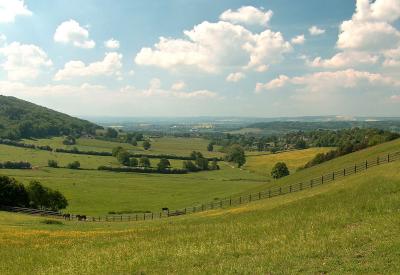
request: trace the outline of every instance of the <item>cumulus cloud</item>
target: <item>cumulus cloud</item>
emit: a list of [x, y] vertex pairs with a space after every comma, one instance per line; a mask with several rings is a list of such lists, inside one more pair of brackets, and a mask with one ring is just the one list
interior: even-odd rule
[[127, 93], [134, 95], [138, 97], [144, 97], [148, 98], [152, 97], [157, 98], [168, 98], [191, 99], [214, 98], [218, 97], [216, 93], [208, 90], [182, 91], [186, 86], [184, 82], [178, 82], [173, 85], [170, 90], [162, 89], [161, 81], [157, 77], [150, 80], [148, 88], [144, 89], [137, 89], [132, 86], [127, 86], [121, 89], [122, 92]]
[[74, 78], [77, 77], [82, 77], [99, 76], [103, 75], [108, 76], [114, 75], [120, 77], [120, 70], [122, 67], [122, 54], [114, 52], [106, 53], [106, 54], [103, 60], [85, 65], [85, 63], [79, 60], [75, 61], [70, 61], [65, 64], [63, 69], [59, 70], [56, 74], [54, 78], [56, 81]]
[[324, 68], [339, 68], [352, 67], [362, 65], [375, 64], [379, 61], [379, 56], [375, 54], [370, 54], [366, 52], [349, 51], [345, 52], [342, 52], [335, 55], [331, 58], [325, 59], [318, 57], [311, 61], [307, 61], [309, 66], [313, 67]]
[[262, 83], [257, 83], [256, 86], [256, 92], [260, 92], [263, 90], [270, 90], [280, 88], [284, 86], [289, 80], [289, 77], [285, 75], [280, 75], [279, 77], [268, 82], [264, 84]]
[[226, 81], [231, 82], [237, 82], [244, 78], [245, 76], [245, 74], [241, 72], [237, 72], [235, 73], [231, 73], [226, 77]]
[[175, 83], [171, 86], [171, 89], [175, 91], [179, 91], [185, 88], [186, 86], [185, 82], [183, 81], [179, 81]]
[[71, 19], [64, 22], [59, 25], [56, 30], [54, 36], [54, 41], [65, 44], [70, 44], [76, 47], [89, 49], [95, 47], [95, 42], [89, 39], [89, 34], [88, 30], [81, 26], [77, 21]]
[[37, 77], [42, 71], [42, 70], [52, 66], [52, 61], [48, 57], [44, 50], [39, 47], [35, 45], [29, 44], [21, 44], [18, 42], [12, 42], [12, 43], [1, 48], [0, 49], [0, 55], [4, 56], [5, 60], [1, 65], [1, 66], [7, 73], [9, 80], [16, 80], [33, 79]]
[[317, 36], [325, 33], [325, 30], [323, 29], [321, 29], [316, 26], [313, 26], [309, 28], [309, 31], [310, 35], [315, 36]]
[[319, 72], [302, 76], [294, 77], [290, 78], [286, 76], [281, 76], [265, 84], [258, 84], [258, 91], [266, 90], [283, 87], [289, 84], [297, 86], [301, 86], [304, 91], [313, 92], [321, 92], [338, 91], [349, 88], [355, 88], [361, 86], [368, 86], [370, 85], [400, 87], [400, 81], [383, 75], [378, 73], [373, 73], [362, 71], [358, 71], [353, 69], [349, 69], [345, 70], [330, 72]]
[[397, 0], [377, 0], [372, 3], [368, 0], [357, 0], [356, 5], [356, 10], [351, 19], [343, 22], [340, 27], [340, 32], [337, 43], [338, 48], [343, 49], [364, 50], [377, 51], [390, 48], [400, 43], [400, 33], [391, 23], [398, 19], [400, 16], [400, 2]]
[[28, 9], [23, 0], [0, 0], [0, 23], [5, 23], [14, 22], [16, 17], [19, 16], [31, 16], [32, 12]]
[[120, 45], [120, 42], [119, 41], [112, 38], [104, 42], [104, 46], [107, 48], [112, 49], [119, 49]]
[[223, 12], [220, 16], [220, 20], [224, 21], [228, 21], [237, 24], [255, 25], [266, 26], [270, 20], [273, 14], [272, 10], [264, 11], [261, 9], [256, 8], [252, 6], [244, 6], [234, 11], [230, 9]]
[[299, 35], [291, 39], [292, 44], [304, 44], [306, 39], [305, 40], [305, 36], [303, 35]]
[[160, 37], [159, 42], [155, 44], [153, 48], [142, 48], [135, 58], [135, 62], [139, 65], [150, 65], [168, 69], [176, 70], [184, 68], [194, 68], [209, 73], [219, 73], [223, 68], [236, 67], [240, 67], [246, 69], [253, 69], [256, 71], [265, 71], [269, 65], [281, 61], [284, 54], [292, 50], [290, 43], [285, 40], [280, 32], [274, 32], [268, 29], [260, 33], [253, 33], [242, 26], [222, 21], [211, 23], [206, 21], [195, 26], [192, 30], [184, 31], [185, 39], [177, 39]]

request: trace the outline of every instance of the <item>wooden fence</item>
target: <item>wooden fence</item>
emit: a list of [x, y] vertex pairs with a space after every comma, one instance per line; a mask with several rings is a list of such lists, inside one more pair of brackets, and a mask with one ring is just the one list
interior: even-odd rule
[[[297, 183], [274, 187], [260, 192], [235, 197], [231, 197], [213, 201], [208, 203], [200, 204], [180, 209], [157, 212], [140, 213], [128, 215], [91, 216], [86, 217], [85, 221], [100, 222], [118, 222], [152, 220], [177, 216], [211, 210], [221, 208], [225, 208], [263, 199], [266, 199], [304, 190], [338, 180], [342, 178], [362, 172], [372, 167], [395, 161], [400, 159], [400, 152], [396, 152], [384, 156], [380, 156], [346, 167], [327, 173], [312, 179]], [[62, 213], [57, 212], [15, 207], [1, 207], [5, 210], [29, 214], [55, 217], [62, 218]], [[82, 216], [71, 214], [69, 220], [82, 220]]]

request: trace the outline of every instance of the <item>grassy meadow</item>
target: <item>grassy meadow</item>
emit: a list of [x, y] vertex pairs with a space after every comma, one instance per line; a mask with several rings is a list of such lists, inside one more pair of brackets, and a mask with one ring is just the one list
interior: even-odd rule
[[245, 169], [250, 171], [267, 177], [271, 177], [270, 174], [273, 167], [277, 162], [285, 162], [288, 167], [290, 172], [293, 173], [299, 168], [305, 164], [312, 159], [319, 153], [325, 153], [333, 149], [331, 148], [322, 148], [311, 148], [302, 150], [298, 150], [290, 151], [274, 154], [269, 154], [247, 155], [247, 159], [244, 168]]
[[63, 222], [59, 225], [42, 223], [45, 219], [16, 214], [0, 212], [0, 274], [7, 274], [166, 274], [323, 274], [396, 274], [400, 272], [400, 236], [398, 232], [400, 224], [400, 173], [400, 161], [376, 167], [330, 184], [229, 209], [222, 209], [168, 219], [143, 222], [119, 223]]

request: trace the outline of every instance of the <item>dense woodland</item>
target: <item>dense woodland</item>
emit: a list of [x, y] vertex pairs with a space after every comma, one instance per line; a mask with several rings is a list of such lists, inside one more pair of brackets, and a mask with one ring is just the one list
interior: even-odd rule
[[32, 138], [36, 138], [65, 135], [73, 135], [94, 134], [96, 129], [102, 128], [101, 127], [90, 122], [69, 116], [13, 97], [4, 96], [0, 96], [0, 137], [9, 139]]

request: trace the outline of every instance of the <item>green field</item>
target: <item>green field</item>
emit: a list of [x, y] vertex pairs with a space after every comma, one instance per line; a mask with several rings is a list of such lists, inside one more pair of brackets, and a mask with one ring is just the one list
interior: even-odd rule
[[[146, 222], [118, 223], [65, 222], [61, 225], [42, 224], [43, 218], [34, 218], [18, 214], [0, 213], [0, 274], [7, 274], [109, 274], [113, 273], [126, 274], [291, 274], [299, 273], [312, 274], [398, 274], [400, 270], [400, 236], [398, 232], [400, 224], [400, 161], [376, 167], [336, 182], [300, 192], [252, 203], [235, 208], [210, 211], [187, 216]], [[332, 169], [341, 162], [345, 163], [351, 159], [349, 155], [346, 159], [337, 159], [335, 164], [324, 163], [325, 168]], [[374, 150], [383, 152], [400, 147], [396, 144], [386, 145]], [[352, 157], [364, 156], [374, 153], [370, 150]]]
[[270, 174], [273, 167], [277, 162], [285, 162], [289, 169], [290, 173], [294, 173], [298, 169], [309, 161], [316, 155], [319, 153], [325, 153], [328, 151], [332, 150], [332, 148], [310, 148], [303, 150], [297, 150], [279, 153], [278, 154], [248, 155], [246, 163], [244, 169], [254, 172], [267, 177], [271, 177]]
[[63, 139], [62, 137], [53, 137], [55, 138], [43, 139], [28, 139], [22, 141], [25, 143], [39, 145], [48, 145], [54, 148], [60, 148], [71, 149], [75, 147], [82, 151], [91, 151], [110, 152], [115, 147], [120, 146], [133, 153], [154, 154], [170, 154], [180, 156], [189, 156], [192, 151], [197, 151], [202, 152], [205, 157], [220, 157], [224, 155], [218, 151], [219, 147], [215, 146], [214, 152], [207, 152], [207, 146], [209, 141], [199, 138], [177, 138], [173, 137], [151, 138], [150, 140], [152, 147], [148, 150], [144, 150], [142, 146], [142, 142], [139, 142], [137, 146], [126, 143], [120, 143], [88, 138], [78, 138], [76, 145], [65, 145], [62, 143]]

